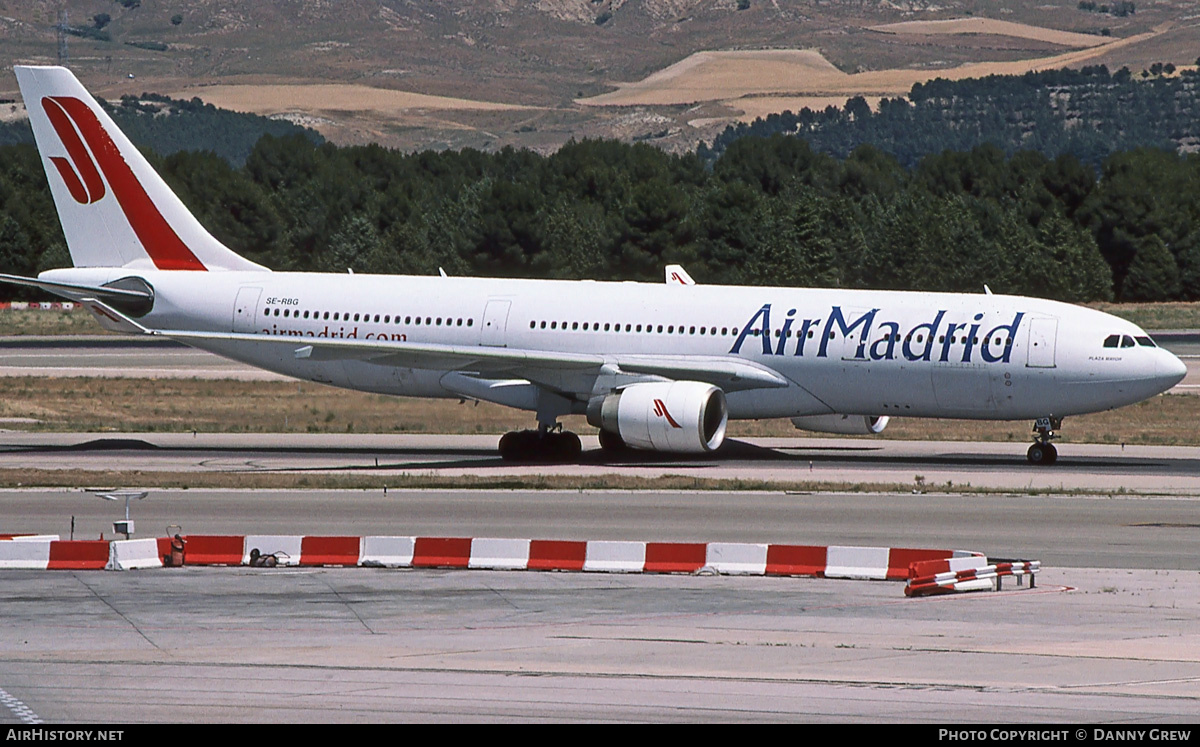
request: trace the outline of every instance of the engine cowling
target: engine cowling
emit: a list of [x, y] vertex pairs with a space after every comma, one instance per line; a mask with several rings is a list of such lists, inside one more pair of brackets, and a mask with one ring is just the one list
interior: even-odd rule
[[723, 443], [727, 426], [728, 412], [724, 393], [719, 387], [700, 382], [679, 381], [673, 382], [634, 384], [618, 392], [590, 400], [587, 416], [591, 425], [619, 434], [626, 445], [634, 448], [657, 451], [683, 453], [703, 453], [715, 451]]
[[816, 432], [852, 435], [868, 435], [881, 433], [885, 428], [889, 420], [888, 416], [857, 416], [837, 414], [797, 417], [790, 420], [797, 429]]

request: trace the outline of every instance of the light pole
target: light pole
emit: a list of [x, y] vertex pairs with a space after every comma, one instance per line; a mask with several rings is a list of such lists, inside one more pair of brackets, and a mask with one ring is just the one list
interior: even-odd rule
[[114, 532], [123, 533], [128, 540], [135, 530], [134, 522], [130, 518], [130, 500], [142, 500], [148, 495], [148, 491], [141, 491], [126, 490], [97, 493], [98, 496], [107, 501], [117, 501], [123, 498], [125, 502], [125, 520], [113, 522]]

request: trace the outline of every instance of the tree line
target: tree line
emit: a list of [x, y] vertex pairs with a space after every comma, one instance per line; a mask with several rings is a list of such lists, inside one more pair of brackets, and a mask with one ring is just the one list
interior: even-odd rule
[[[604, 140], [573, 141], [547, 157], [523, 150], [405, 153], [376, 146], [337, 147], [300, 136], [267, 136], [258, 142], [240, 168], [210, 152], [183, 151], [152, 161], [206, 227], [235, 251], [278, 270], [433, 274], [441, 267], [451, 274], [659, 281], [664, 263], [682, 262], [699, 282], [960, 291], [990, 289], [1073, 301], [1200, 299], [1200, 157], [1144, 148], [1109, 156], [1098, 174], [1070, 155], [1052, 159], [1028, 150], [1009, 156], [993, 145], [929, 155], [910, 170], [877, 148], [861, 145], [843, 160], [818, 152], [800, 137], [745, 138], [732, 143], [709, 169], [698, 154], [671, 155], [648, 145]], [[6, 273], [31, 274], [69, 262], [38, 154], [30, 145], [0, 147], [0, 266]]]
[[814, 149], [845, 159], [858, 145], [869, 144], [894, 156], [906, 167], [913, 167], [928, 154], [947, 150], [966, 151], [983, 144], [994, 144], [1009, 154], [1032, 149], [1053, 158], [1068, 154], [1098, 170], [1110, 155], [1138, 148], [1193, 149], [1200, 144], [1200, 73], [1188, 69], [1173, 77], [1174, 66], [1158, 63], [1136, 74], [1124, 67], [1112, 74], [1105, 65], [1027, 73], [1018, 77], [997, 75], [955, 81], [940, 79], [914, 84], [907, 98], [883, 98], [874, 111], [862, 97], [851, 98], [842, 108], [830, 106], [822, 110], [787, 111], [728, 127], [710, 144], [700, 146], [700, 157], [713, 162], [731, 143], [743, 137], [792, 134], [804, 137]]

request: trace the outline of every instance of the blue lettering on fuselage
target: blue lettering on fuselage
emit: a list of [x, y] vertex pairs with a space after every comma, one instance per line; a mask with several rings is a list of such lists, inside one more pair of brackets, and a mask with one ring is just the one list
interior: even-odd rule
[[[843, 357], [850, 360], [893, 360], [950, 362], [954, 353], [954, 362], [971, 363], [977, 356], [985, 363], [1009, 363], [1016, 334], [1025, 314], [1017, 311], [1010, 323], [999, 323], [981, 336], [985, 314], [975, 312], [967, 322], [946, 322], [947, 310], [939, 310], [932, 318], [903, 332], [898, 321], [877, 321], [880, 309], [844, 311], [840, 306], [832, 306], [823, 326], [820, 319], [803, 319], [794, 337], [795, 343], [788, 351], [797, 309], [790, 309], [778, 334], [778, 342], [772, 346], [771, 303], [765, 303], [741, 329], [729, 353], [742, 355], [742, 347], [748, 337], [760, 337], [762, 356], [803, 356], [810, 329], [822, 335], [814, 355], [819, 358], [829, 358], [832, 341], [840, 337], [844, 340], [857, 335], [857, 343], [840, 351]], [[835, 353], [840, 348], [832, 346]]]

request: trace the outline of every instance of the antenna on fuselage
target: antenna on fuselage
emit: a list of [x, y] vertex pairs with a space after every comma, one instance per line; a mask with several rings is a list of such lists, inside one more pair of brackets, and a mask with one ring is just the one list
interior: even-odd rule
[[987, 284], [984, 284], [984, 288], [985, 294], [989, 296], [993, 295], [992, 291], [990, 289]]

